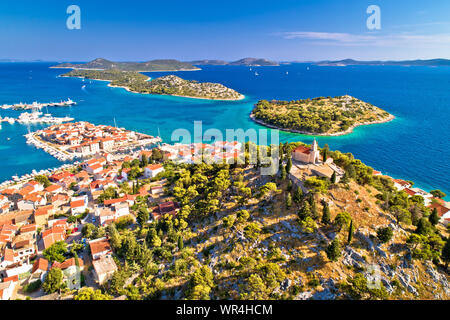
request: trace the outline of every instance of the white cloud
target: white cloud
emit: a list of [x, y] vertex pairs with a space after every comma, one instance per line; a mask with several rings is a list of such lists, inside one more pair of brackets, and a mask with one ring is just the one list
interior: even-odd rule
[[313, 43], [321, 45], [357, 46], [392, 46], [396, 47], [407, 46], [414, 46], [418, 47], [431, 46], [436, 47], [436, 45], [448, 47], [450, 44], [450, 34], [433, 34], [423, 35], [403, 33], [397, 34], [387, 34], [375, 33], [359, 34], [341, 33], [319, 32], [307, 32], [301, 31], [297, 32], [286, 32], [276, 34], [286, 39], [299, 39], [311, 41]]

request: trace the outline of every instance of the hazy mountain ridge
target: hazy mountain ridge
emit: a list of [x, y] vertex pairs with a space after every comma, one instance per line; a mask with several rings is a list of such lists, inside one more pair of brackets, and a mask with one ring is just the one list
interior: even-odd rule
[[419, 59], [415, 60], [401, 60], [397, 61], [389, 60], [383, 61], [379, 60], [369, 61], [362, 61], [351, 59], [346, 59], [342, 60], [338, 60], [334, 61], [328, 60], [316, 62], [314, 64], [322, 66], [336, 66], [359, 65], [381, 65], [404, 66], [450, 66], [450, 59], [433, 59], [423, 60]]
[[237, 66], [241, 65], [246, 66], [279, 66], [279, 63], [277, 62], [266, 59], [258, 58], [245, 58], [238, 60], [229, 62], [222, 60], [201, 60], [191, 61], [190, 63], [194, 65], [228, 65]]
[[142, 72], [161, 71], [171, 71], [194, 70], [198, 70], [200, 69], [188, 63], [172, 59], [157, 59], [144, 62], [115, 62], [111, 61], [102, 58], [98, 58], [83, 64], [64, 63], [53, 66], [50, 68], [60, 68], [83, 69], [91, 69], [104, 70], [115, 69], [123, 71], [138, 71]]

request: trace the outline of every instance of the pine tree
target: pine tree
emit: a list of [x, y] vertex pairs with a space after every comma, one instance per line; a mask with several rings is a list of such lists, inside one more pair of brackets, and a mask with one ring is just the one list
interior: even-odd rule
[[337, 180], [336, 173], [334, 170], [333, 173], [331, 177], [331, 181], [334, 185], [335, 184]]
[[292, 167], [292, 161], [291, 157], [288, 157], [288, 160], [286, 166], [286, 172], [289, 174]]
[[437, 210], [437, 208], [433, 208], [432, 212], [429, 217], [429, 220], [433, 226], [437, 225], [438, 224], [440, 220]]
[[325, 202], [323, 207], [322, 222], [323, 223], [327, 225], [327, 224], [331, 223], [331, 216], [329, 207], [328, 203]]
[[353, 220], [351, 220], [350, 225], [348, 232], [348, 244], [350, 244], [352, 240], [354, 231]]
[[449, 237], [446, 242], [442, 250], [442, 254], [441, 257], [445, 264], [445, 265], [447, 269], [450, 262], [450, 237]]
[[303, 220], [307, 217], [311, 217], [311, 210], [309, 202], [305, 201], [298, 214], [299, 218], [302, 220]]
[[289, 209], [292, 205], [292, 197], [290, 193], [288, 193], [286, 199], [286, 208]]
[[310, 213], [311, 218], [316, 219], [318, 218], [318, 214], [316, 205], [314, 197], [313, 193], [312, 195], [311, 193], [308, 199], [310, 206], [311, 215]]
[[326, 251], [327, 256], [329, 260], [333, 261], [337, 261], [338, 259], [341, 255], [341, 251], [339, 242], [338, 238], [335, 238], [327, 248]]
[[299, 187], [298, 186], [296, 190], [295, 190], [293, 199], [296, 204], [300, 204], [302, 202], [303, 198], [303, 192], [301, 188]]
[[289, 179], [287, 187], [287, 191], [290, 192], [292, 191], [292, 181], [290, 180]]
[[182, 250], [184, 246], [183, 237], [180, 235], [178, 238], [178, 249], [181, 250]]
[[281, 179], [284, 180], [285, 180], [287, 175], [286, 172], [285, 166], [282, 165], [281, 170]]
[[327, 149], [324, 148], [322, 154], [323, 158], [323, 162], [326, 162], [328, 154], [327, 153]]

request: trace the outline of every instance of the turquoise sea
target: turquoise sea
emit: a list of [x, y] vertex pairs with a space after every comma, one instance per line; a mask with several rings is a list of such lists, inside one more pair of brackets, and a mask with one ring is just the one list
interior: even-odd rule
[[[351, 95], [380, 107], [395, 115], [396, 119], [389, 123], [358, 127], [352, 134], [336, 137], [316, 137], [320, 145], [328, 143], [332, 149], [350, 152], [367, 164], [391, 176], [416, 181], [416, 186], [429, 190], [438, 188], [450, 195], [450, 68], [374, 66], [321, 67], [308, 64], [293, 64], [276, 67], [252, 67], [230, 66], [203, 66], [201, 71], [180, 72], [174, 73], [186, 79], [219, 82], [244, 94], [246, 98], [242, 101], [228, 102], [130, 93], [123, 89], [108, 87], [106, 82], [57, 77], [68, 70], [48, 68], [54, 63], [0, 63], [0, 104], [58, 101], [69, 98], [79, 103], [75, 106], [63, 108], [49, 107], [48, 111], [56, 116], [70, 115], [77, 120], [84, 120], [97, 124], [114, 124], [114, 117], [118, 126], [150, 134], [157, 135], [159, 130], [164, 141], [169, 143], [173, 129], [184, 128], [193, 131], [193, 121], [203, 121], [204, 130], [211, 128], [221, 129], [225, 136], [225, 128], [264, 128], [250, 121], [248, 116], [255, 102], [261, 99], [277, 99], [286, 100], [322, 96]], [[44, 152], [26, 144], [23, 136], [29, 130], [25, 125], [2, 123], [0, 134], [0, 180], [8, 179], [12, 176], [59, 165], [59, 161]], [[309, 144], [314, 137], [296, 134], [280, 133], [280, 141], [303, 141]], [[18, 116], [20, 111], [0, 110], [0, 116]], [[171, 73], [147, 73], [151, 78]], [[43, 126], [30, 126], [32, 131]]]

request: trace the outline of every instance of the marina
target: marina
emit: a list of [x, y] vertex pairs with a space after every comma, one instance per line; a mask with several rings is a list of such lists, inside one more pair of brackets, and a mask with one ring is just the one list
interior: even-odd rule
[[30, 104], [21, 102], [16, 104], [4, 104], [0, 106], [1, 109], [25, 110], [34, 109], [39, 109], [39, 110], [44, 107], [62, 107], [76, 105], [76, 102], [75, 102], [69, 98], [67, 100], [58, 102], [40, 103], [39, 103], [35, 101], [34, 102]]
[[34, 124], [38, 123], [51, 124], [56, 124], [71, 121], [75, 119], [67, 116], [65, 117], [55, 117], [48, 113], [44, 114], [38, 111], [34, 111], [32, 112], [25, 112], [20, 114], [18, 118], [8, 117], [3, 117], [5, 118], [0, 117], [0, 130], [1, 128], [1, 122], [7, 122], [10, 124], [18, 123], [23, 124]]
[[107, 152], [113, 154], [127, 152], [132, 152], [137, 149], [145, 146], [154, 145], [162, 141], [160, 137], [156, 137], [123, 129], [105, 125], [95, 126], [86, 122], [57, 124], [47, 128], [33, 132], [29, 132], [25, 135], [27, 143], [43, 150], [60, 161], [69, 161], [75, 159], [89, 158], [100, 152]]

